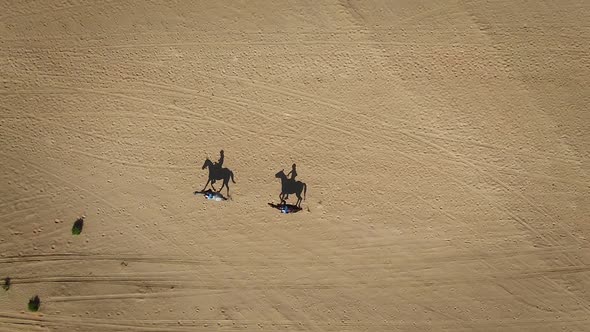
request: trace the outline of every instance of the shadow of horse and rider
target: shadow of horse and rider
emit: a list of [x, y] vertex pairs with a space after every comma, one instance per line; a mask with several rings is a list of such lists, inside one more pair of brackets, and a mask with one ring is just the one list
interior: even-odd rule
[[[281, 179], [281, 192], [279, 195], [279, 197], [281, 204], [285, 204], [290, 194], [296, 194], [297, 200], [295, 206], [299, 208], [301, 207], [301, 202], [305, 197], [307, 189], [307, 185], [303, 182], [296, 180], [297, 173], [296, 168], [296, 164], [292, 164], [292, 170], [287, 174], [284, 173], [284, 169], [276, 173], [275, 178]], [[301, 195], [303, 192], [303, 198]]]
[[[205, 194], [208, 199], [214, 196], [217, 197], [221, 196], [224, 200], [228, 199], [222, 196], [220, 192], [224, 187], [226, 188], [227, 196], [230, 197], [229, 192], [229, 184], [230, 178], [233, 183], [236, 183], [234, 179], [234, 174], [229, 168], [223, 167], [224, 157], [224, 152], [222, 149], [220, 152], [220, 157], [218, 161], [214, 162], [207, 157], [202, 166], [203, 171], [206, 167], [208, 170], [208, 180], [204, 187], [201, 191], [195, 191], [195, 194]], [[219, 189], [215, 189], [214, 184], [218, 181], [222, 181], [222, 185]], [[207, 190], [207, 186], [210, 184], [213, 191]]]
[[[279, 195], [280, 204], [275, 204], [269, 203], [272, 207], [280, 209], [283, 213], [295, 212], [301, 209], [301, 203], [305, 199], [307, 188], [306, 184], [296, 179], [297, 175], [296, 164], [293, 164], [290, 172], [285, 174], [284, 169], [275, 174], [275, 178], [281, 179], [281, 191]], [[230, 169], [223, 167], [224, 157], [224, 151], [221, 149], [219, 161], [213, 162], [207, 157], [202, 166], [203, 171], [206, 167], [209, 173], [207, 182], [202, 190], [193, 192], [196, 194], [203, 194], [209, 199], [227, 200], [221, 193], [221, 190], [225, 187], [228, 198], [230, 194], [229, 182], [236, 183], [234, 179], [234, 174]], [[287, 204], [288, 197], [294, 193], [297, 198], [295, 205]], [[222, 186], [217, 190], [214, 185], [218, 181], [222, 181]], [[206, 188], [210, 183], [212, 190]]]

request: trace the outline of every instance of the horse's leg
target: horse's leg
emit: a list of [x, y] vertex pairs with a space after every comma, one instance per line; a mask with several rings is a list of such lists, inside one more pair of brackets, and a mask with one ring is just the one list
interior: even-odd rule
[[302, 200], [302, 198], [301, 194], [303, 190], [303, 186], [298, 183], [295, 183], [293, 187], [293, 190], [296, 195], [297, 199], [296, 206], [299, 208]]
[[224, 178], [223, 181], [222, 185], [218, 192], [220, 192], [224, 187], [228, 188], [227, 183], [228, 183], [228, 179], [226, 178]]
[[297, 194], [297, 191], [296, 190], [291, 183], [289, 183], [287, 189], [287, 197], [290, 194]]
[[223, 184], [226, 188], [226, 193], [229, 198], [229, 187], [230, 175], [229, 171], [225, 173], [224, 178]]
[[211, 180], [210, 177], [207, 182], [202, 191], [205, 191]]
[[288, 200], [288, 194], [286, 194], [287, 191], [285, 186], [283, 184], [281, 187], [281, 195], [280, 193], [281, 198], [281, 202], [286, 201], [287, 198]]
[[289, 195], [292, 194], [296, 193], [296, 191], [291, 187], [287, 187], [285, 191], [285, 199], [288, 199]]
[[290, 194], [292, 194], [291, 188], [290, 187], [288, 183], [287, 183], [285, 187], [284, 194], [285, 192], [285, 200], [288, 200]]

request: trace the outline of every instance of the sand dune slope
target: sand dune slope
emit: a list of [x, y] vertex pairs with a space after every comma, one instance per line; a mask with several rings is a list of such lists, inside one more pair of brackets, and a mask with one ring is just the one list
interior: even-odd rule
[[[590, 3], [586, 1], [418, 1], [414, 0], [242, 1], [0, 1], [0, 183], [0, 277], [12, 277], [11, 289], [0, 291], [0, 331], [222, 331], [229, 330], [298, 331], [590, 331], [590, 172], [589, 163]], [[236, 183], [230, 183], [232, 201], [215, 202], [193, 195], [208, 179], [201, 167], [206, 156], [216, 160], [220, 149], [225, 149], [225, 166], [234, 171]], [[277, 200], [281, 185], [273, 174], [297, 162], [298, 178], [309, 185], [302, 212], [284, 216], [266, 204]], [[27, 312], [27, 300], [36, 294], [42, 299], [39, 312]], [[71, 235], [72, 222], [84, 214], [83, 234]]]

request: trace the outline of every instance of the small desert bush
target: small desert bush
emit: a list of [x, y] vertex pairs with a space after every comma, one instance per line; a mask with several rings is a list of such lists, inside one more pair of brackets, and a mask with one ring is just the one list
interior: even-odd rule
[[35, 312], [38, 311], [41, 303], [40, 299], [37, 295], [29, 300], [28, 307], [29, 311]]
[[75, 235], [79, 235], [82, 231], [84, 223], [84, 218], [82, 217], [80, 218], [78, 218], [74, 223], [72, 229], [72, 234]]

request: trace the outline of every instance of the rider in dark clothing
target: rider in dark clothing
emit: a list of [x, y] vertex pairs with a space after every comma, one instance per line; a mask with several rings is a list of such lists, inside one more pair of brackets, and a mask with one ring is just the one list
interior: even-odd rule
[[294, 182], [297, 180], [295, 179], [297, 175], [296, 166], [296, 164], [294, 164], [292, 165], [292, 169], [287, 175], [287, 176], [291, 175], [290, 181]]
[[221, 170], [224, 160], [224, 152], [222, 149], [220, 152], [220, 157], [217, 163], [214, 164], [215, 168], [217, 171]]
[[220, 157], [218, 161], [218, 167], [221, 168], [223, 164], [224, 160], [224, 152], [222, 149], [220, 152]]

